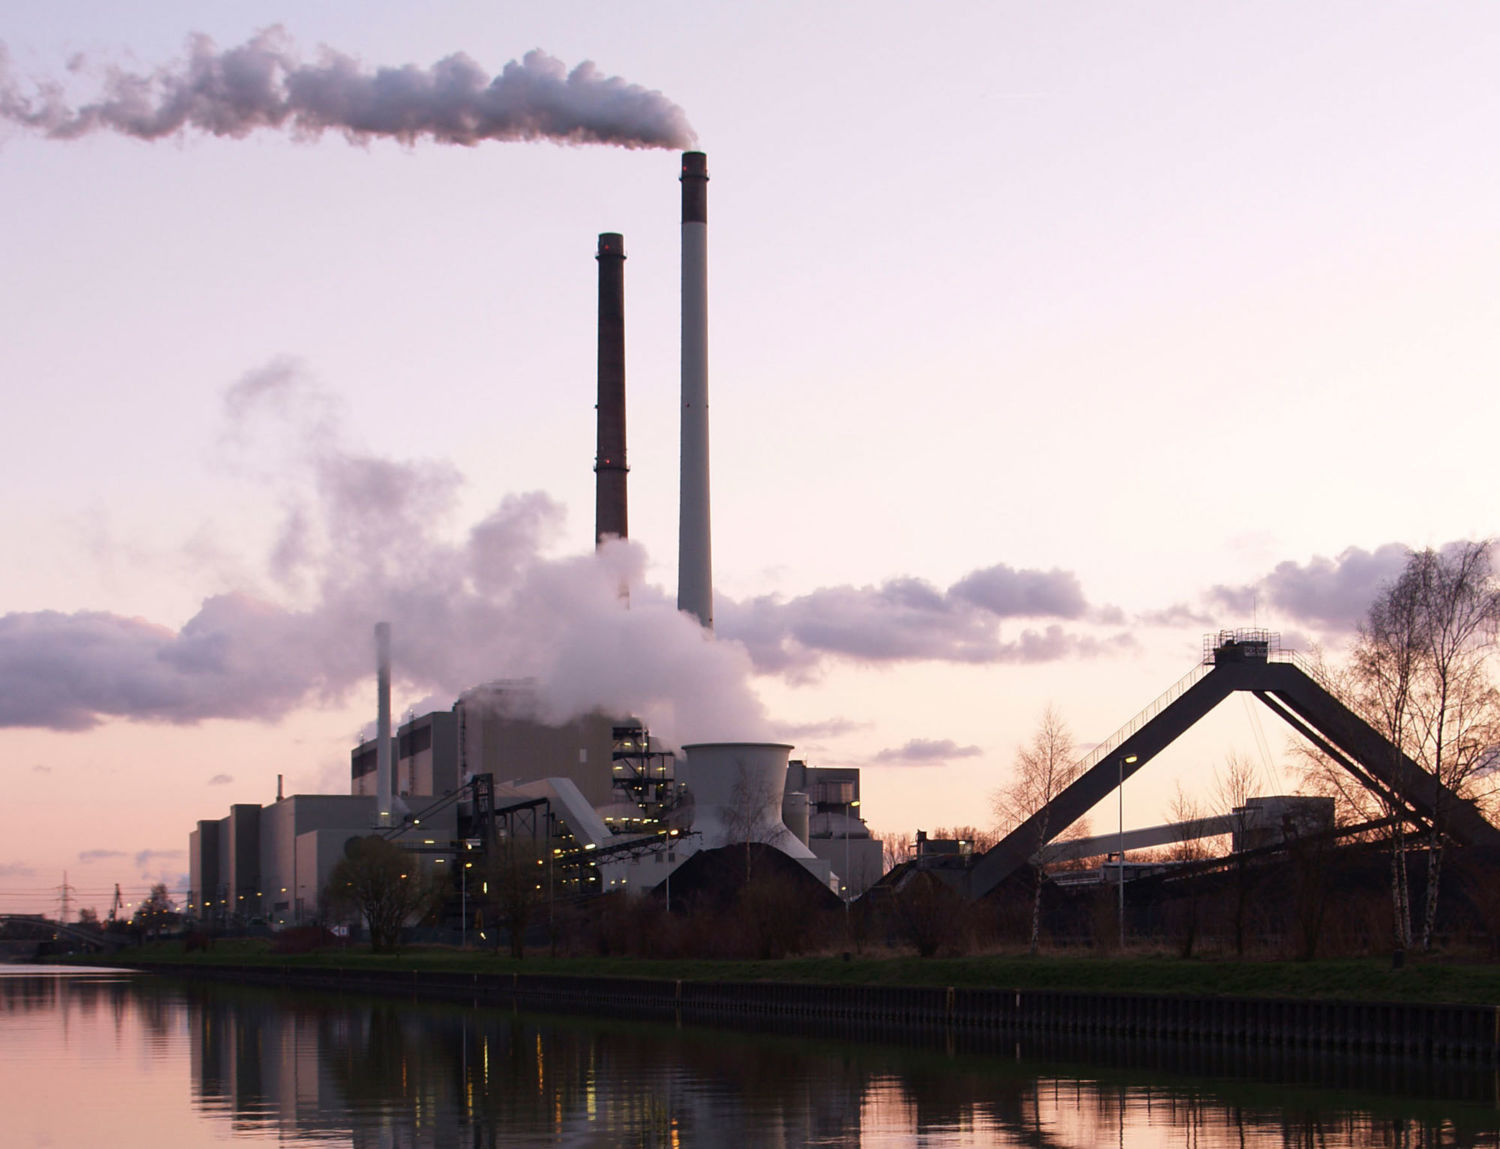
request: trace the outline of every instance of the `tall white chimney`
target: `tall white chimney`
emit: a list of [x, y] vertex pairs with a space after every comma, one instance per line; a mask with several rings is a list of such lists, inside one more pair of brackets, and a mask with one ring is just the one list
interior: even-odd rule
[[391, 710], [390, 680], [391, 672], [390, 624], [386, 622], [376, 623], [375, 634], [377, 661], [377, 708], [376, 756], [377, 824], [383, 826], [390, 825], [392, 802]]
[[707, 217], [706, 202], [708, 175], [704, 152], [685, 152], [682, 157], [681, 382], [682, 395], [678, 609], [693, 614], [707, 630], [713, 629], [709, 456], [707, 340]]

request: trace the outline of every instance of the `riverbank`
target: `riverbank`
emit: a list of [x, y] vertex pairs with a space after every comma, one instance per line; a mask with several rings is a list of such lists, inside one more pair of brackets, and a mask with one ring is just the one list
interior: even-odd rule
[[[746, 963], [691, 963], [700, 978], [645, 976], [645, 968], [689, 964], [613, 961], [608, 974], [582, 972], [579, 962], [487, 962], [487, 969], [466, 971], [454, 967], [473, 955], [426, 953], [398, 955], [347, 954], [345, 961], [272, 960], [236, 965], [227, 953], [208, 960], [151, 962], [146, 954], [129, 963], [173, 977], [336, 993], [450, 1001], [485, 1007], [775, 1028], [856, 1026], [868, 1036], [893, 1037], [940, 1034], [982, 1042], [1049, 1036], [1086, 1040], [1177, 1041], [1217, 1048], [1304, 1050], [1356, 1055], [1492, 1063], [1500, 1059], [1500, 1005], [1257, 996], [1185, 993], [1180, 976], [1171, 994], [1119, 984], [1127, 962], [1087, 963], [1114, 972], [1113, 988], [1088, 990], [1017, 988], [1013, 985], [831, 983], [825, 979], [787, 980], [788, 964], [812, 974], [806, 962], [755, 963], [758, 981], [725, 976]], [[962, 963], [919, 963], [926, 976], [976, 972], [983, 958]], [[566, 973], [540, 972], [541, 965], [564, 966]], [[1056, 976], [1055, 962], [1035, 962], [1033, 975], [1050, 965]]]
[[535, 956], [518, 961], [486, 951], [412, 947], [395, 954], [374, 954], [360, 947], [294, 955], [274, 954], [263, 940], [220, 940], [207, 952], [185, 953], [181, 942], [159, 942], [96, 961], [149, 968], [222, 966], [405, 973], [511, 975], [706, 983], [773, 983], [803, 985], [994, 989], [1095, 994], [1145, 994], [1169, 997], [1281, 999], [1456, 1005], [1500, 1005], [1500, 965], [1429, 958], [1408, 960], [1402, 969], [1394, 969], [1388, 958], [1306, 962], [1187, 959], [1163, 956], [1127, 957], [1001, 955], [926, 959], [898, 956], [807, 957], [765, 961], [701, 961]]

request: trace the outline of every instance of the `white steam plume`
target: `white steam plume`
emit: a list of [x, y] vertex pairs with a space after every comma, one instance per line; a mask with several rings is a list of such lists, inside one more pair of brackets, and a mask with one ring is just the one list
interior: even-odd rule
[[[545, 553], [561, 522], [561, 507], [542, 492], [508, 497], [491, 514], [455, 540], [442, 530], [462, 480], [451, 467], [374, 458], [342, 445], [331, 405], [284, 362], [248, 375], [226, 395], [225, 410], [248, 446], [259, 447], [256, 424], [267, 417], [291, 423], [300, 457], [287, 474], [298, 493], [311, 486], [313, 497], [289, 499], [283, 533], [271, 551], [268, 593], [228, 593], [208, 598], [180, 630], [102, 612], [37, 612], [0, 615], [0, 725], [85, 729], [113, 717], [187, 724], [211, 718], [273, 719], [309, 702], [340, 700], [374, 674], [369, 629], [377, 618], [392, 622], [395, 672], [402, 685], [456, 696], [464, 689], [497, 677], [536, 679], [544, 716], [558, 721], [594, 708], [649, 718], [654, 732], [671, 741], [762, 739], [767, 719], [751, 685], [751, 660], [739, 644], [713, 642], [661, 592], [643, 585], [644, 553], [624, 540], [578, 556], [553, 558]], [[619, 586], [631, 585], [631, 609], [621, 609]]]
[[104, 130], [151, 141], [191, 130], [237, 139], [259, 129], [287, 129], [302, 137], [315, 137], [332, 128], [356, 143], [383, 136], [410, 144], [420, 139], [470, 146], [486, 141], [549, 141], [573, 144], [607, 144], [633, 148], [683, 148], [696, 140], [682, 110], [659, 92], [603, 74], [588, 60], [571, 69], [541, 50], [533, 50], [492, 77], [465, 53], [454, 53], [426, 69], [412, 64], [366, 70], [358, 60], [324, 47], [316, 64], [302, 63], [286, 30], [274, 25], [236, 47], [220, 51], [209, 37], [197, 33], [188, 39], [186, 59], [145, 74], [107, 68], [101, 93], [89, 102], [71, 103], [61, 83], [43, 79], [28, 95], [9, 70], [4, 44], [0, 44], [0, 118], [61, 140]]
[[[1091, 611], [1072, 573], [992, 567], [973, 573], [945, 591], [909, 577], [866, 588], [828, 587], [793, 599], [725, 600], [725, 624], [713, 640], [661, 590], [645, 583], [645, 553], [635, 541], [619, 540], [572, 557], [548, 557], [563, 516], [559, 505], [540, 491], [506, 498], [488, 516], [455, 538], [444, 530], [463, 479], [451, 465], [383, 459], [352, 450], [342, 440], [335, 401], [310, 386], [293, 363], [279, 360], [246, 375], [225, 395], [225, 454], [246, 450], [265, 460], [264, 421], [291, 435], [293, 456], [274, 469], [288, 485], [285, 519], [266, 559], [267, 588], [210, 596], [180, 630], [103, 612], [0, 614], [0, 725], [81, 730], [113, 718], [185, 724], [213, 718], [274, 719], [308, 703], [342, 700], [374, 674], [369, 629], [376, 619], [392, 622], [394, 671], [403, 688], [449, 697], [496, 678], [534, 680], [540, 717], [557, 722], [593, 709], [642, 717], [664, 741], [762, 740], [776, 733], [752, 685], [757, 673], [804, 681], [826, 662], [1035, 662], [1103, 654], [1127, 647], [1128, 634], [1099, 640], [1052, 624], [1001, 641], [998, 627], [1015, 618], [1085, 618]], [[619, 587], [630, 587], [629, 610], [622, 607]]]

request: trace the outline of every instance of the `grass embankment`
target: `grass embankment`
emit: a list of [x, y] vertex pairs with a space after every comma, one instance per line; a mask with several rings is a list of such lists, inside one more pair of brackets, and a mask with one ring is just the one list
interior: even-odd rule
[[901, 956], [811, 957], [764, 961], [720, 961], [528, 957], [521, 961], [481, 951], [410, 947], [397, 954], [374, 954], [361, 947], [296, 955], [274, 955], [265, 941], [220, 940], [210, 952], [186, 954], [180, 942], [153, 943], [102, 960], [130, 966], [237, 965], [437, 971], [450, 973], [537, 974], [584, 977], [629, 977], [710, 981], [766, 981], [855, 985], [958, 986], [1034, 990], [1439, 1003], [1500, 1004], [1500, 965], [1430, 959], [1409, 961], [1403, 969], [1393, 969], [1389, 959], [1326, 960], [1309, 962], [1178, 959], [1172, 957], [1004, 956], [922, 959]]

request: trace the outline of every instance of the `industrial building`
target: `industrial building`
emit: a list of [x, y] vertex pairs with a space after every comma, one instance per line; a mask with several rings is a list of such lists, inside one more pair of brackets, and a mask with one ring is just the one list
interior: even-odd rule
[[[578, 893], [651, 888], [694, 851], [744, 840], [774, 844], [831, 887], [853, 897], [880, 877], [881, 848], [859, 817], [859, 770], [814, 768], [788, 758], [792, 747], [768, 743], [706, 743], [685, 747], [682, 759], [654, 742], [641, 719], [593, 712], [555, 723], [540, 719], [535, 683], [502, 680], [469, 688], [449, 710], [411, 716], [399, 729], [391, 730], [389, 624], [375, 626], [377, 703], [376, 734], [352, 750], [348, 795], [278, 795], [272, 806], [235, 805], [223, 819], [200, 822], [190, 836], [190, 912], [210, 922], [263, 920], [273, 927], [314, 920], [322, 888], [350, 838], [374, 832], [399, 843], [429, 867], [452, 866], [473, 847], [529, 836], [565, 871], [565, 883]], [[678, 608], [712, 632], [707, 323], [707, 163], [702, 152], [682, 156], [682, 333], [680, 511]], [[624, 238], [608, 231], [598, 241], [598, 363], [595, 545], [628, 535], [625, 393]]]

